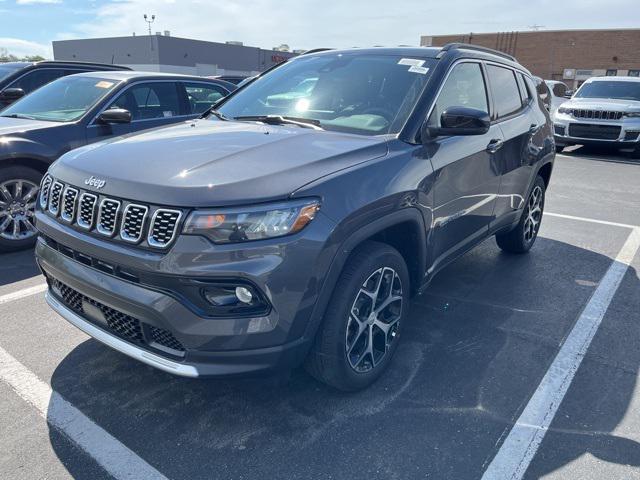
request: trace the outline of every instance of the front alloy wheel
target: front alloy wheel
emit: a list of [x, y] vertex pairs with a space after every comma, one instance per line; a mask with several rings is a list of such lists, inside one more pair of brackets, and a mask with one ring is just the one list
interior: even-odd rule
[[402, 284], [399, 276], [395, 270], [385, 266], [373, 273], [363, 284], [359, 290], [352, 305], [347, 325], [345, 348], [347, 359], [351, 367], [357, 372], [367, 372], [380, 363], [396, 338], [403, 307]]
[[0, 183], [0, 238], [13, 242], [17, 242], [30, 239], [36, 235], [35, 222], [35, 208], [37, 193], [39, 188], [37, 184], [26, 179], [11, 179]]
[[354, 251], [345, 265], [328, 305], [323, 324], [316, 336], [314, 344], [305, 364], [308, 371], [316, 378], [340, 390], [353, 391], [362, 389], [374, 382], [388, 367], [398, 345], [408, 308], [410, 285], [408, 269], [402, 255], [390, 245], [368, 240]]

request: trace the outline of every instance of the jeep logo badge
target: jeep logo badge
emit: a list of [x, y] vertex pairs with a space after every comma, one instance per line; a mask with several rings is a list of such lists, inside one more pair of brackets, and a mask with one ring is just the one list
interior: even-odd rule
[[94, 187], [99, 190], [100, 189], [104, 187], [106, 183], [106, 180], [103, 180], [92, 176], [84, 181], [85, 185], [89, 186]]

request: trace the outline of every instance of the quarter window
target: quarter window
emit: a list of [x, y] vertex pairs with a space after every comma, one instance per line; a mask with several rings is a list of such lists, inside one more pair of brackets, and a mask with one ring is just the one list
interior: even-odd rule
[[191, 83], [193, 84], [186, 83], [185, 87], [192, 115], [202, 113], [211, 107], [215, 103], [225, 97], [228, 93], [225, 89], [217, 85], [209, 84]]
[[522, 107], [522, 102], [513, 70], [493, 65], [487, 65], [487, 69], [490, 82], [495, 101], [496, 114], [498, 118], [504, 117], [514, 113]]
[[172, 82], [159, 82], [136, 85], [130, 88], [113, 102], [109, 108], [120, 108], [128, 110], [132, 116], [132, 121], [166, 118], [173, 117], [181, 114], [179, 97], [176, 83]]
[[476, 63], [462, 63], [455, 66], [451, 71], [445, 82], [430, 116], [428, 123], [430, 126], [439, 127], [442, 113], [449, 108], [458, 106], [472, 108], [483, 111], [488, 113], [488, 108], [487, 93], [483, 76], [480, 64]]

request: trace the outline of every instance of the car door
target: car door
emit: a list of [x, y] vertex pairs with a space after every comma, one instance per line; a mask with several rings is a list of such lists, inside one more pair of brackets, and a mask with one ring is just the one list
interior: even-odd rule
[[111, 100], [103, 110], [115, 108], [128, 110], [131, 114], [131, 122], [120, 124], [101, 124], [97, 117], [91, 122], [87, 129], [87, 141], [92, 142], [114, 136], [137, 132], [156, 127], [172, 124], [192, 117], [184, 99], [180, 85], [175, 81], [150, 81], [136, 83], [124, 89]]
[[199, 115], [203, 113], [211, 107], [215, 103], [228, 95], [229, 91], [217, 84], [202, 82], [184, 82], [183, 84], [190, 110], [190, 113]]
[[522, 206], [533, 167], [540, 149], [536, 141], [545, 122], [545, 117], [536, 109], [533, 101], [534, 93], [527, 88], [522, 73], [508, 67], [494, 64], [487, 64], [487, 73], [494, 103], [494, 120], [501, 130], [504, 140], [503, 148], [496, 155], [495, 160], [501, 179], [495, 210], [495, 220], [492, 226], [497, 228], [513, 221], [513, 217]]
[[[499, 173], [495, 166], [494, 158], [502, 143], [502, 134], [499, 125], [492, 125], [487, 133], [482, 135], [441, 137], [435, 140], [430, 156], [435, 173], [433, 216], [433, 228], [430, 243], [433, 269], [439, 263], [458, 254], [486, 236], [489, 224], [493, 217], [494, 206], [499, 187]], [[453, 66], [445, 81], [428, 118], [429, 126], [440, 127], [440, 114], [450, 107], [467, 107], [490, 112], [489, 99], [484, 70], [480, 62], [464, 61]]]

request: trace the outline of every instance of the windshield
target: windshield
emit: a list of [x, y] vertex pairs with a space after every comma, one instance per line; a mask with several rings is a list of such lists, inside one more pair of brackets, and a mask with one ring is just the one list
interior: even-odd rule
[[120, 82], [118, 81], [93, 77], [71, 76], [56, 80], [42, 87], [6, 108], [1, 115], [47, 121], [65, 122], [75, 121], [81, 117], [94, 105]]
[[367, 135], [398, 133], [408, 118], [428, 79], [432, 59], [404, 58], [394, 55], [353, 53], [298, 57], [255, 81], [233, 96], [220, 107], [219, 112], [229, 118], [266, 116], [271, 115], [313, 120], [324, 129], [343, 131]]
[[624, 81], [596, 81], [585, 83], [574, 96], [580, 98], [598, 98], [619, 99], [640, 101], [640, 82]]
[[24, 65], [6, 65], [0, 64], [0, 80], [4, 79], [5, 78], [24, 67]]

